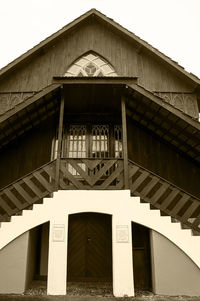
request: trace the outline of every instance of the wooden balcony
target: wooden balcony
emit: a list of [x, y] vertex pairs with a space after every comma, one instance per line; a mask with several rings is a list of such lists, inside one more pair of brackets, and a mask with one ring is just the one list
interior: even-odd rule
[[[57, 166], [58, 161], [54, 160], [0, 190], [0, 221], [8, 221], [11, 215], [20, 214], [23, 209], [30, 209], [34, 203], [40, 203], [44, 197], [51, 197], [53, 192], [60, 189], [67, 190], [118, 190], [125, 189], [124, 160], [116, 158], [100, 159], [102, 158], [83, 158], [79, 159], [73, 158], [62, 158]], [[147, 170], [135, 163], [129, 160], [128, 167], [129, 188], [132, 195], [140, 197], [142, 201], [151, 204], [151, 209], [159, 209], [163, 215], [167, 215], [177, 220], [187, 227], [193, 229], [200, 234], [200, 200], [172, 184], [155, 174]], [[59, 167], [58, 182], [56, 184], [56, 167]]]
[[61, 159], [60, 170], [60, 174], [59, 189], [69, 189], [90, 190], [123, 189], [124, 183], [123, 160], [114, 158], [106, 159], [97, 159], [90, 158], [86, 159]]

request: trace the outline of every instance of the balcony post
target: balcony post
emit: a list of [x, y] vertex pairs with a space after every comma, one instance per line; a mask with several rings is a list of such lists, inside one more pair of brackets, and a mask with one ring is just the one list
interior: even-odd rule
[[121, 99], [121, 105], [122, 123], [122, 141], [123, 153], [124, 171], [124, 183], [125, 189], [129, 189], [129, 184], [128, 167], [128, 155], [127, 138], [127, 131], [126, 114], [126, 107], [125, 98], [122, 94]]
[[59, 176], [60, 164], [61, 154], [62, 136], [63, 128], [64, 110], [64, 90], [62, 85], [61, 90], [61, 96], [60, 109], [59, 118], [58, 135], [58, 146], [57, 153], [56, 166], [55, 183], [55, 187], [57, 191], [59, 187]]

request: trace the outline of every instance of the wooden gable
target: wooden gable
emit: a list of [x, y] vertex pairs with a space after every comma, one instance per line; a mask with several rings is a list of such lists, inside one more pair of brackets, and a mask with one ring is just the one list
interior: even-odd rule
[[150, 91], [157, 94], [172, 105], [178, 108], [187, 114], [197, 119], [198, 117], [197, 96], [196, 89], [200, 81], [196, 78], [188, 74], [177, 65], [164, 56], [134, 35], [123, 29], [122, 27], [95, 10], [92, 10], [76, 20], [54, 35], [34, 48], [17, 60], [0, 71], [0, 102], [1, 104], [0, 115], [26, 98], [50, 85], [54, 76], [60, 76], [64, 75], [69, 67], [80, 57], [90, 52], [93, 52], [102, 57], [112, 65], [119, 77], [138, 77], [138, 84]]

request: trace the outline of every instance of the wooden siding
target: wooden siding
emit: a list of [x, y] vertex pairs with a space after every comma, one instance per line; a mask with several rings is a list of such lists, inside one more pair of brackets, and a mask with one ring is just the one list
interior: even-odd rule
[[128, 118], [128, 149], [129, 159], [130, 159], [137, 163], [167, 180], [173, 183], [183, 189], [200, 198], [200, 191], [199, 187], [200, 177], [200, 168], [182, 156], [169, 146], [163, 143], [152, 136], [149, 133], [138, 127]]
[[185, 80], [180, 78], [175, 70], [169, 69], [169, 66], [165, 63], [156, 58], [152, 54], [148, 54], [144, 52], [140, 52], [138, 56], [138, 67], [140, 71], [139, 74], [139, 84], [143, 86], [147, 89], [151, 91], [164, 92], [193, 92], [194, 87]]
[[119, 75], [130, 75], [132, 74], [137, 75], [137, 56], [131, 45], [124, 40], [120, 39], [117, 35], [107, 28], [96, 23], [92, 23], [79, 27], [70, 34], [66, 36], [61, 40], [47, 49], [45, 49], [29, 62], [14, 72], [1, 83], [0, 90], [3, 91], [26, 91], [39, 90], [51, 83], [53, 75], [63, 75], [74, 61], [85, 53], [92, 50], [101, 55], [113, 65]]
[[81, 25], [47, 48], [43, 49], [28, 61], [21, 65], [1, 82], [0, 91], [36, 91], [45, 87], [51, 83], [53, 75], [63, 75], [71, 64], [79, 57], [89, 51], [94, 51], [102, 56], [112, 64], [119, 76], [140, 76], [139, 83], [152, 91], [192, 92], [194, 87], [188, 84], [185, 80], [178, 78], [177, 74], [174, 70], [170, 70], [168, 65], [155, 58], [155, 56], [140, 52], [139, 54], [137, 48], [130, 42], [107, 27], [97, 22], [89, 22]]
[[0, 93], [0, 115], [1, 115], [7, 111], [11, 109], [20, 103], [21, 103], [30, 97], [33, 96], [34, 93], [32, 92], [28, 92], [24, 93], [18, 92], [11, 93], [7, 92], [9, 93]]
[[53, 121], [49, 121], [37, 127], [33, 130], [28, 132], [25, 136], [22, 136], [19, 140], [12, 144], [1, 150], [0, 155], [0, 187], [3, 187], [16, 180], [20, 178], [30, 172], [50, 161], [51, 151], [51, 146], [53, 134]]

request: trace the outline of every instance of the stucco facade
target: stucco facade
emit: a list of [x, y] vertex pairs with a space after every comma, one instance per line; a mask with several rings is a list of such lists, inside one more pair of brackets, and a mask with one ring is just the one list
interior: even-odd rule
[[[200, 248], [200, 241], [198, 237], [194, 240], [188, 230], [183, 231], [177, 224], [172, 224], [168, 217], [161, 217], [158, 211], [151, 211], [148, 204], [141, 204], [138, 198], [130, 198], [130, 191], [113, 192], [77, 191], [60, 191], [54, 195], [53, 199], [46, 199], [43, 205], [34, 205], [33, 211], [25, 211], [23, 217], [15, 217], [12, 224], [3, 226], [0, 232], [2, 239], [0, 259], [4, 264], [10, 262], [9, 257], [11, 256], [7, 248], [13, 245], [16, 250], [14, 259], [15, 265], [5, 267], [4, 280], [7, 284], [6, 288], [1, 280], [1, 290], [5, 293], [10, 293], [12, 288], [12, 282], [7, 281], [11, 274], [16, 285], [14, 289], [21, 294], [26, 287], [29, 265], [34, 262], [28, 259], [28, 249], [31, 243], [28, 239], [29, 230], [47, 221], [50, 221], [49, 247], [48, 260], [48, 276], [47, 293], [54, 295], [65, 295], [67, 291], [67, 248], [68, 216], [76, 213], [85, 212], [94, 212], [112, 215], [112, 240], [113, 292], [116, 297], [125, 296], [123, 295], [134, 296], [134, 290], [132, 252], [131, 223], [133, 222], [145, 225], [151, 229], [151, 257], [153, 288], [153, 292], [157, 294], [183, 295], [200, 295], [199, 287], [200, 275], [198, 256]], [[23, 284], [16, 283], [19, 277], [18, 273], [13, 273], [13, 270], [18, 264], [23, 271], [21, 279]], [[13, 240], [15, 236], [23, 235]], [[121, 240], [119, 237], [121, 229]], [[20, 258], [24, 258], [22, 263]], [[59, 202], [59, 208], [56, 206]], [[24, 254], [22, 254], [22, 245]], [[27, 232], [22, 235], [25, 230]]]

